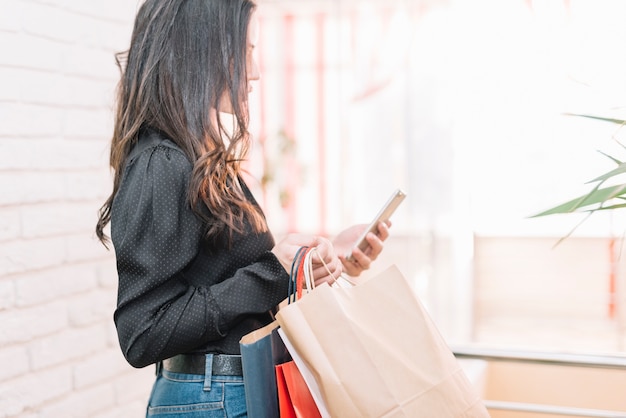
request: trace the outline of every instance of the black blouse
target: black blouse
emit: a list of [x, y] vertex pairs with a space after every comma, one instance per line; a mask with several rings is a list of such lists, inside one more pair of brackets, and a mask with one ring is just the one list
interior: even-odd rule
[[[117, 308], [114, 317], [121, 348], [128, 362], [135, 367], [143, 367], [180, 353], [216, 353], [239, 354], [239, 340], [243, 335], [270, 322], [270, 310], [287, 296], [288, 274], [271, 251], [275, 242], [270, 233], [256, 233], [234, 234], [230, 247], [205, 240], [203, 222], [192, 212], [186, 196], [192, 165], [180, 148], [171, 141], [152, 131], [142, 134], [126, 161], [119, 189], [114, 198], [112, 207], [111, 236], [115, 251], [119, 281]], [[256, 204], [251, 193], [242, 182], [246, 196]]]

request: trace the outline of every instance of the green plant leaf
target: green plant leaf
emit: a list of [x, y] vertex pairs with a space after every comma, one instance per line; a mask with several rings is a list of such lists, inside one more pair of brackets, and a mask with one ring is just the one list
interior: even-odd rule
[[[626, 174], [626, 164], [618, 159], [602, 151], [598, 151], [603, 155], [613, 161], [618, 167], [586, 183], [587, 184], [596, 183], [592, 190], [586, 194], [529, 217], [534, 218], [556, 214], [577, 213], [586, 213], [586, 216], [565, 236], [560, 239], [555, 246], [560, 243], [568, 237], [587, 219], [595, 212], [600, 210], [604, 211], [609, 210], [623, 209], [626, 208], [626, 184], [620, 184], [613, 186], [600, 188], [606, 181], [621, 174]], [[585, 114], [565, 113], [566, 116], [573, 116], [586, 118], [620, 125], [619, 129], [626, 124], [626, 120]], [[626, 150], [626, 146], [617, 140], [621, 148]], [[621, 203], [615, 201], [621, 201]]]
[[[622, 198], [623, 195], [626, 195], [626, 184], [621, 184], [619, 185], [602, 188], [596, 187], [589, 193], [534, 215], [530, 216], [530, 218], [540, 217], [555, 214], [561, 214], [585, 211], [594, 211], [600, 209], [602, 204], [614, 198]], [[593, 205], [600, 205], [595, 208], [588, 208]]]
[[626, 124], [626, 120], [596, 116], [583, 114], [565, 113], [565, 115], [572, 116], [582, 117], [597, 120], [623, 125]]
[[598, 152], [610, 159], [614, 162], [619, 165], [623, 163], [623, 162], [614, 157], [610, 155], [605, 153], [605, 152], [598, 150]]
[[[626, 208], [626, 203], [620, 203], [622, 204], [618, 204], [607, 206], [602, 206], [594, 210], [594, 211], [613, 210], [617, 209]], [[620, 199], [625, 199], [622, 197], [620, 197]]]
[[626, 163], [619, 163], [619, 166], [611, 171], [600, 176], [586, 183], [586, 184], [598, 182], [602, 182], [607, 180], [618, 175], [626, 173]]

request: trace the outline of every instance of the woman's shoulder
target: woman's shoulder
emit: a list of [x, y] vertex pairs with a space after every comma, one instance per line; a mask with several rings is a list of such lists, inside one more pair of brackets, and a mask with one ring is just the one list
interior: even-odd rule
[[159, 164], [165, 162], [179, 166], [183, 169], [190, 170], [193, 165], [182, 149], [171, 139], [162, 133], [151, 129], [146, 129], [141, 132], [136, 143], [131, 150], [127, 159], [127, 166], [131, 166], [144, 159], [146, 164], [155, 163]]

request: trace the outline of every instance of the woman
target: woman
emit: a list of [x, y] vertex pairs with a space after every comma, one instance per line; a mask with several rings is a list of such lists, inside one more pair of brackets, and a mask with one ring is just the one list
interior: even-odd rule
[[[103, 228], [111, 221], [111, 238], [115, 251], [119, 279], [118, 302], [114, 317], [122, 352], [134, 368], [157, 363], [157, 376], [148, 405], [148, 416], [245, 416], [246, 412], [239, 346], [240, 337], [272, 321], [271, 310], [287, 296], [288, 272], [296, 252], [302, 246], [318, 247], [313, 259], [315, 283], [331, 282], [343, 272], [356, 276], [378, 256], [388, 235], [387, 225], [381, 224], [377, 235], [369, 234], [369, 251], [353, 250], [354, 263], [343, 257], [365, 226], [353, 226], [339, 235], [333, 243], [322, 237], [292, 234], [275, 244], [261, 210], [243, 180], [241, 165], [249, 147], [247, 96], [252, 82], [260, 77], [253, 55], [257, 26], [254, 16], [255, 5], [249, 0], [146, 0], [138, 12], [119, 87], [110, 161], [115, 174], [112, 193], [101, 209], [96, 234], [106, 244]], [[237, 122], [234, 132], [228, 134], [219, 113], [231, 113]]]

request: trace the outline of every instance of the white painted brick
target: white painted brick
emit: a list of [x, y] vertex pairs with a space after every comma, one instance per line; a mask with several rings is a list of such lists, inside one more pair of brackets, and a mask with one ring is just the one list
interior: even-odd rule
[[0, 88], [0, 100], [5, 101], [16, 101], [20, 99], [21, 95], [21, 77], [22, 69], [4, 67], [0, 66], [0, 80], [3, 80], [1, 84], [3, 88]]
[[97, 144], [95, 156], [97, 156], [99, 162], [98, 169], [105, 169], [109, 176], [112, 182], [113, 178], [113, 171], [110, 165], [110, 156], [111, 142], [113, 131], [113, 116], [111, 113], [110, 118], [110, 133], [107, 128], [107, 134], [93, 143]]
[[35, 370], [43, 369], [50, 366], [59, 365], [85, 356], [106, 348], [106, 329], [102, 324], [92, 326], [83, 328], [67, 328], [61, 332], [48, 337], [41, 338], [29, 344], [29, 352], [31, 360], [31, 367]]
[[7, 387], [1, 387], [4, 385], [0, 384], [0, 418], [12, 418], [17, 416], [24, 410], [24, 406], [22, 400], [13, 398], [14, 399], [9, 398], [10, 394]]
[[78, 327], [111, 320], [116, 306], [116, 292], [104, 289], [93, 291], [75, 298], [68, 300], [68, 316], [70, 325]]
[[[101, 32], [98, 44], [104, 49], [116, 53], [128, 50], [132, 33], [133, 23], [130, 22], [126, 23], [111, 23], [109, 27], [109, 37], [103, 37]], [[134, 13], [132, 17], [134, 19]]]
[[107, 340], [108, 346], [114, 348], [122, 355], [117, 333], [114, 321], [110, 321], [108, 325], [107, 332]]
[[0, 32], [0, 50], [4, 52], [0, 56], [0, 66], [4, 66], [35, 69], [39, 70], [60, 71], [63, 67], [63, 55], [64, 45], [58, 42], [22, 33]]
[[90, 291], [98, 287], [98, 272], [96, 266], [88, 264], [81, 264], [77, 265], [65, 265], [51, 269], [18, 275], [14, 279], [16, 297], [18, 306], [23, 307], [32, 306], [46, 302], [57, 300], [70, 295], [85, 293]]
[[139, 0], [116, 0], [102, 1], [86, 2], [82, 0], [69, 0], [64, 3], [70, 10], [98, 18], [121, 22], [128, 22], [133, 19], [139, 6], [142, 2]]
[[32, 158], [37, 142], [30, 141], [25, 139], [0, 138], [0, 170], [10, 170], [30, 168], [32, 167]]
[[51, 5], [56, 6], [62, 8], [67, 8], [68, 0], [29, 0], [32, 1], [46, 5]]
[[72, 167], [73, 170], [98, 168], [107, 167], [108, 163], [108, 141], [96, 141], [81, 139], [65, 139], [60, 143], [56, 149], [56, 159], [61, 166], [68, 167]]
[[111, 348], [86, 358], [86, 360], [78, 362], [73, 365], [74, 387], [80, 389], [97, 384], [98, 382], [113, 381], [121, 375], [128, 372], [129, 365], [125, 360], [119, 350]]
[[88, 201], [90, 221], [89, 228], [90, 232], [94, 230], [98, 211], [109, 196], [112, 190], [113, 181], [110, 174], [103, 170], [92, 170], [76, 173], [68, 173], [67, 178], [67, 199], [74, 201]]
[[30, 240], [22, 240], [21, 242], [24, 246], [24, 250], [28, 251], [29, 259], [26, 264], [29, 270], [39, 269], [56, 266], [63, 263], [66, 258], [66, 249], [63, 248], [61, 238], [54, 237], [50, 238], [42, 238]]
[[65, 174], [61, 172], [44, 172], [29, 171], [27, 172], [0, 172], [0, 200], [0, 206], [5, 205], [12, 205], [43, 202], [61, 199], [65, 198]]
[[96, 268], [98, 280], [99, 285], [104, 288], [109, 289], [117, 290], [118, 282], [118, 277], [114, 255], [112, 248], [110, 251], [108, 260], [100, 263]]
[[22, 236], [25, 238], [36, 238], [56, 235], [78, 233], [82, 231], [92, 231], [95, 224], [95, 208], [92, 203], [70, 202], [57, 202], [53, 203], [31, 205], [23, 207], [21, 212], [22, 224]]
[[[62, 170], [67, 171], [68, 167], [75, 170], [108, 168], [109, 140], [96, 141], [81, 139], [44, 138], [22, 138], [18, 139], [6, 138], [0, 138], [0, 170], [22, 170], [26, 169], [37, 170]], [[103, 176], [104, 172], [99, 174]], [[109, 173], [108, 177], [112, 179]]]
[[2, 280], [0, 277], [0, 311], [6, 310], [16, 305], [16, 293], [15, 284], [12, 280], [8, 279]]
[[63, 121], [65, 113], [64, 109], [59, 107], [21, 103], [0, 103], [0, 138], [2, 137], [47, 136], [55, 137], [61, 134], [63, 129]]
[[[114, 255], [94, 239], [93, 231], [98, 209], [111, 191], [111, 173], [108, 168], [108, 144], [112, 130], [114, 94], [119, 75], [113, 53], [127, 48], [139, 0], [1, 0], [0, 25], [0, 81], [0, 117], [0, 293], [0, 364], [6, 364], [0, 372], [0, 418], [38, 418], [62, 416], [143, 416], [153, 377], [153, 368], [137, 371], [126, 363], [121, 353], [111, 316], [115, 306], [117, 280]], [[29, 373], [30, 361], [37, 370]], [[72, 392], [72, 381], [79, 389]]]
[[[29, 411], [23, 412], [16, 416], [12, 416], [11, 418], [39, 418], [39, 416], [38, 412], [30, 410]], [[7, 415], [6, 417], [8, 418], [9, 416]], [[2, 416], [1, 414], [0, 417]]]
[[[78, 44], [110, 53], [112, 55], [128, 48], [132, 30], [132, 22], [118, 22], [93, 18], [84, 15], [82, 22], [84, 27], [80, 29], [81, 33], [80, 40]], [[87, 2], [82, 1], [81, 4], [87, 4]]]
[[60, 73], [44, 71], [38, 71], [26, 69], [21, 69], [19, 76], [14, 82], [20, 86], [19, 99], [25, 103], [49, 105], [54, 105], [62, 104], [63, 98], [67, 96], [70, 87], [67, 78]]
[[67, 316], [67, 311], [63, 301], [58, 301], [52, 303], [40, 305], [35, 307], [24, 309], [13, 309], [0, 312], [0, 341], [0, 347], [6, 345], [17, 343], [23, 343], [31, 341], [35, 338], [50, 334], [64, 329], [68, 325]]
[[64, 116], [63, 132], [65, 137], [70, 138], [88, 139], [109, 140], [113, 131], [113, 117], [112, 105], [113, 101], [111, 92], [111, 98], [108, 105], [97, 108], [72, 108], [67, 110]]
[[61, 8], [40, 3], [22, 2], [23, 13], [22, 14], [22, 29], [26, 33], [58, 41], [71, 43], [77, 40], [80, 33], [77, 29], [79, 28], [82, 18], [66, 11]]
[[71, 168], [71, 174], [76, 170], [108, 167], [108, 141], [97, 141], [81, 139], [46, 138], [1, 138], [0, 143], [0, 170], [22, 170], [27, 169], [38, 170], [62, 170], [66, 171]]
[[55, 237], [53, 238], [42, 238], [38, 239], [0, 242], [0, 274], [18, 273], [60, 265], [65, 261], [67, 254], [64, 237]]
[[70, 393], [72, 389], [72, 383], [71, 370], [67, 367], [58, 367], [53, 369], [45, 370], [0, 382], [0, 411], [7, 411], [7, 416], [12, 417], [22, 412], [27, 412], [38, 409], [38, 407], [46, 402]]
[[146, 410], [147, 400], [136, 400], [136, 401], [120, 406], [110, 410], [104, 411], [92, 416], [92, 418], [110, 418], [133, 417], [140, 417], [146, 415]]
[[0, 253], [0, 277], [26, 271], [25, 262], [21, 254], [22, 252], [22, 247], [19, 242], [9, 242], [7, 243], [0, 243], [0, 251], [4, 251], [4, 254]]
[[[0, 207], [0, 242], [5, 241], [19, 237], [21, 232], [20, 227], [21, 223], [20, 210], [15, 207]], [[0, 147], [0, 153], [2, 152]]]
[[118, 402], [120, 404], [125, 404], [137, 399], [142, 399], [145, 407], [150, 394], [151, 389], [155, 379], [155, 366], [151, 365], [141, 369], [134, 369], [128, 364], [128, 372], [116, 379], [115, 384]]
[[[120, 31], [125, 32], [122, 25], [118, 22], [114, 22], [109, 20], [104, 20], [99, 16], [95, 16], [81, 15], [81, 26], [80, 30], [81, 34], [79, 44], [111, 53], [115, 51], [115, 46], [119, 44], [115, 40], [120, 38], [121, 34]], [[84, 1], [80, 4], [87, 4]]]
[[116, 51], [122, 48], [126, 48], [132, 30], [133, 20], [139, 5], [140, 0], [118, 0], [100, 1], [66, 0], [59, 2], [44, 0], [38, 0], [37, 3], [49, 4], [72, 14], [67, 21], [71, 27], [77, 41], [82, 44], [112, 51]]
[[0, 277], [14, 273], [26, 271], [26, 260], [27, 254], [25, 254], [24, 247], [20, 241], [14, 242], [10, 241], [5, 243], [0, 242]]
[[58, 104], [90, 108], [97, 107], [107, 109], [111, 108], [113, 101], [115, 86], [115, 82], [107, 81], [103, 81], [96, 79], [84, 78], [76, 76], [67, 76], [66, 81], [67, 89], [57, 99]]
[[0, 31], [18, 32], [21, 27], [21, 6], [22, 2], [18, 0], [3, 0], [2, 8], [2, 13], [0, 13]]
[[63, 73], [67, 75], [78, 75], [84, 77], [97, 79], [111, 83], [112, 87], [116, 85], [121, 75], [115, 60], [115, 54], [110, 51], [101, 49], [94, 46], [76, 45], [71, 45], [66, 48], [63, 60]]
[[67, 260], [72, 263], [86, 261], [97, 260], [108, 256], [107, 250], [100, 242], [97, 238], [95, 232], [88, 234], [81, 234], [68, 236], [66, 237], [67, 247]]
[[0, 363], [3, 367], [0, 367], [0, 382], [27, 373], [29, 370], [29, 358], [25, 347], [21, 346], [12, 346], [14, 347], [0, 348]]
[[[94, 121], [96, 117], [101, 121], [108, 121], [109, 126], [112, 120], [111, 112], [117, 80], [108, 80], [90, 79], [78, 76], [69, 76], [52, 72], [0, 67], [0, 75], [6, 80], [11, 80], [11, 83], [4, 83], [8, 87], [0, 89], [0, 100], [11, 101], [19, 100], [27, 104], [43, 106], [48, 105], [55, 107], [59, 105], [70, 106], [83, 106], [85, 109], [67, 109], [75, 111], [65, 116], [66, 112], [58, 113], [68, 118], [76, 117], [77, 111], [96, 113], [89, 120]], [[2, 112], [10, 117], [17, 112], [25, 112], [18, 121], [23, 122], [28, 118], [39, 117], [41, 110], [36, 107], [29, 107], [15, 103], [4, 103]], [[21, 134], [23, 129], [14, 131], [14, 133]], [[59, 120], [56, 126], [60, 126], [63, 120]], [[51, 131], [41, 131], [47, 134]], [[59, 133], [55, 128], [54, 133]], [[56, 110], [66, 110], [60, 108]]]
[[106, 384], [79, 391], [74, 391], [71, 395], [53, 403], [40, 408], [38, 418], [56, 418], [63, 417], [74, 418], [91, 417], [96, 413], [101, 411], [114, 404], [114, 390], [111, 385]]

